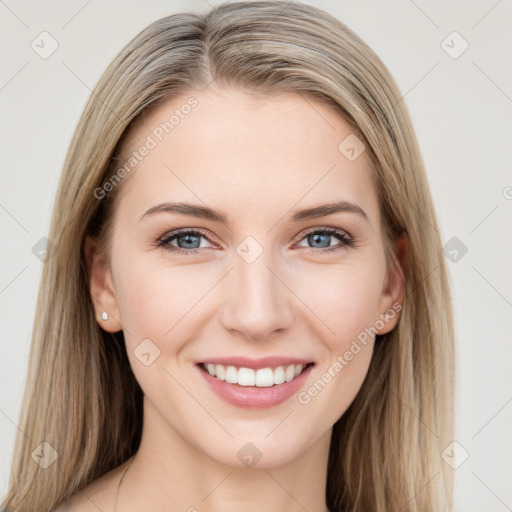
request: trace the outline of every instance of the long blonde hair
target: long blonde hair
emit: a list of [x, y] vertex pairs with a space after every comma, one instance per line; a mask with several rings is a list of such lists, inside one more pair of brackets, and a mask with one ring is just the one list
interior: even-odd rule
[[[420, 151], [405, 103], [392, 76], [376, 54], [343, 23], [318, 8], [296, 2], [260, 1], [223, 4], [203, 15], [181, 13], [155, 21], [134, 38], [112, 62], [93, 91], [73, 137], [58, 188], [49, 236], [54, 245], [44, 264], [31, 345], [28, 378], [23, 401], [8, 493], [2, 505], [6, 512], [46, 512], [136, 453], [142, 432], [142, 391], [129, 366], [122, 331], [113, 335], [99, 328], [90, 294], [83, 249], [86, 234], [108, 243], [115, 198], [123, 183], [100, 202], [93, 193], [107, 181], [115, 168], [124, 136], [142, 111], [176, 95], [204, 88], [214, 80], [217, 86], [234, 86], [260, 95], [289, 90], [327, 102], [349, 123], [366, 148], [378, 191], [388, 256], [394, 259], [393, 242], [403, 233], [407, 238], [407, 259], [400, 262], [405, 274], [404, 302], [399, 323], [390, 333], [377, 337], [369, 372], [355, 400], [333, 428], [328, 467], [326, 502], [333, 512], [438, 512], [452, 507], [452, 476], [440, 453], [453, 439], [454, 349], [451, 297], [438, 225]], [[32, 454], [38, 448], [59, 456], [45, 469]]]

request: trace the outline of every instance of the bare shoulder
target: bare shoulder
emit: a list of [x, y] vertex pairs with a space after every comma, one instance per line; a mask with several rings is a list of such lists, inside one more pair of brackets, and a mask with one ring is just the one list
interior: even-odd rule
[[117, 488], [125, 463], [95, 480], [89, 484], [80, 491], [67, 500], [63, 502], [50, 512], [98, 512], [98, 510], [113, 510]]

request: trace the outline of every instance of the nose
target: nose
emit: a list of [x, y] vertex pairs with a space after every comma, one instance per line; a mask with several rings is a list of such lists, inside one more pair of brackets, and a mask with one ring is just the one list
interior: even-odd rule
[[292, 300], [293, 294], [286, 285], [286, 279], [275, 263], [266, 258], [265, 252], [255, 261], [249, 264], [241, 258], [235, 258], [235, 267], [229, 274], [229, 283], [227, 287], [227, 296], [221, 316], [221, 321], [225, 329], [239, 335], [243, 335], [251, 340], [265, 340], [271, 338], [274, 333], [283, 332], [292, 324], [293, 318]]

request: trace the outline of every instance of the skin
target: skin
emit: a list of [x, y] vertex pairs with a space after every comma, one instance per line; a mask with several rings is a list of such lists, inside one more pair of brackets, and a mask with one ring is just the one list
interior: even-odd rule
[[[308, 404], [300, 404], [296, 394], [277, 406], [261, 409], [245, 409], [223, 402], [206, 384], [193, 364], [212, 356], [243, 355], [255, 358], [273, 354], [304, 357], [316, 363], [301, 390], [306, 390], [344, 354], [362, 331], [371, 326], [403, 298], [403, 273], [395, 265], [386, 266], [377, 194], [371, 176], [366, 153], [350, 162], [337, 147], [353, 131], [340, 115], [322, 102], [294, 93], [281, 93], [262, 100], [232, 88], [190, 93], [166, 102], [150, 112], [130, 133], [125, 145], [126, 154], [140, 147], [152, 131], [193, 95], [199, 103], [137, 166], [124, 182], [116, 213], [109, 264], [94, 240], [87, 238], [86, 251], [91, 279], [90, 290], [98, 318], [107, 310], [109, 321], [98, 320], [104, 329], [113, 333], [123, 328], [131, 367], [144, 392], [144, 425], [141, 445], [119, 491], [117, 510], [126, 512], [146, 510], [255, 511], [326, 511], [325, 493], [328, 450], [333, 425], [351, 404], [364, 381], [372, 356], [374, 337], [370, 336], [366, 345]], [[70, 510], [112, 510], [123, 465], [88, 486]], [[150, 208], [164, 201], [188, 202], [222, 210], [230, 222], [229, 227], [213, 221], [174, 213], [159, 213], [138, 219]], [[317, 218], [291, 222], [292, 211], [343, 199], [358, 204], [369, 219], [348, 211]], [[207, 237], [194, 238], [192, 248], [179, 238], [169, 244], [196, 253], [181, 255], [155, 245], [159, 238], [182, 227], [205, 230]], [[351, 236], [356, 245], [344, 247], [336, 236], [325, 236], [318, 244], [308, 238], [307, 231], [326, 227], [338, 228]], [[264, 251], [256, 260], [248, 264], [235, 250], [248, 235], [254, 238]], [[160, 349], [160, 355], [147, 367], [135, 356], [134, 349], [147, 338]], [[263, 455], [254, 468], [247, 468], [237, 457], [237, 452], [250, 441]], [[398, 313], [377, 332], [382, 335], [397, 326]], [[340, 249], [322, 254], [319, 249], [336, 246]], [[396, 246], [397, 253], [405, 250], [401, 241]]]

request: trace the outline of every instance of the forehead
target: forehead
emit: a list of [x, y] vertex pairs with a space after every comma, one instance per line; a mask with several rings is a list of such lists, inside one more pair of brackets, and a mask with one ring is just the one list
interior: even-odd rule
[[332, 107], [309, 96], [291, 92], [285, 92], [262, 98], [231, 89], [204, 92], [194, 91], [166, 101], [149, 111], [130, 132], [123, 146], [122, 162], [132, 160], [133, 168], [125, 180], [121, 202], [129, 203], [130, 209], [138, 212], [159, 202], [175, 200], [188, 200], [210, 204], [226, 209], [236, 206], [238, 215], [267, 212], [274, 217], [297, 204], [304, 206], [343, 199], [355, 202], [366, 211], [373, 224], [378, 223], [378, 201], [367, 156], [364, 151], [354, 160], [354, 152], [346, 152], [348, 146], [353, 146], [357, 152], [361, 149], [351, 126]]

